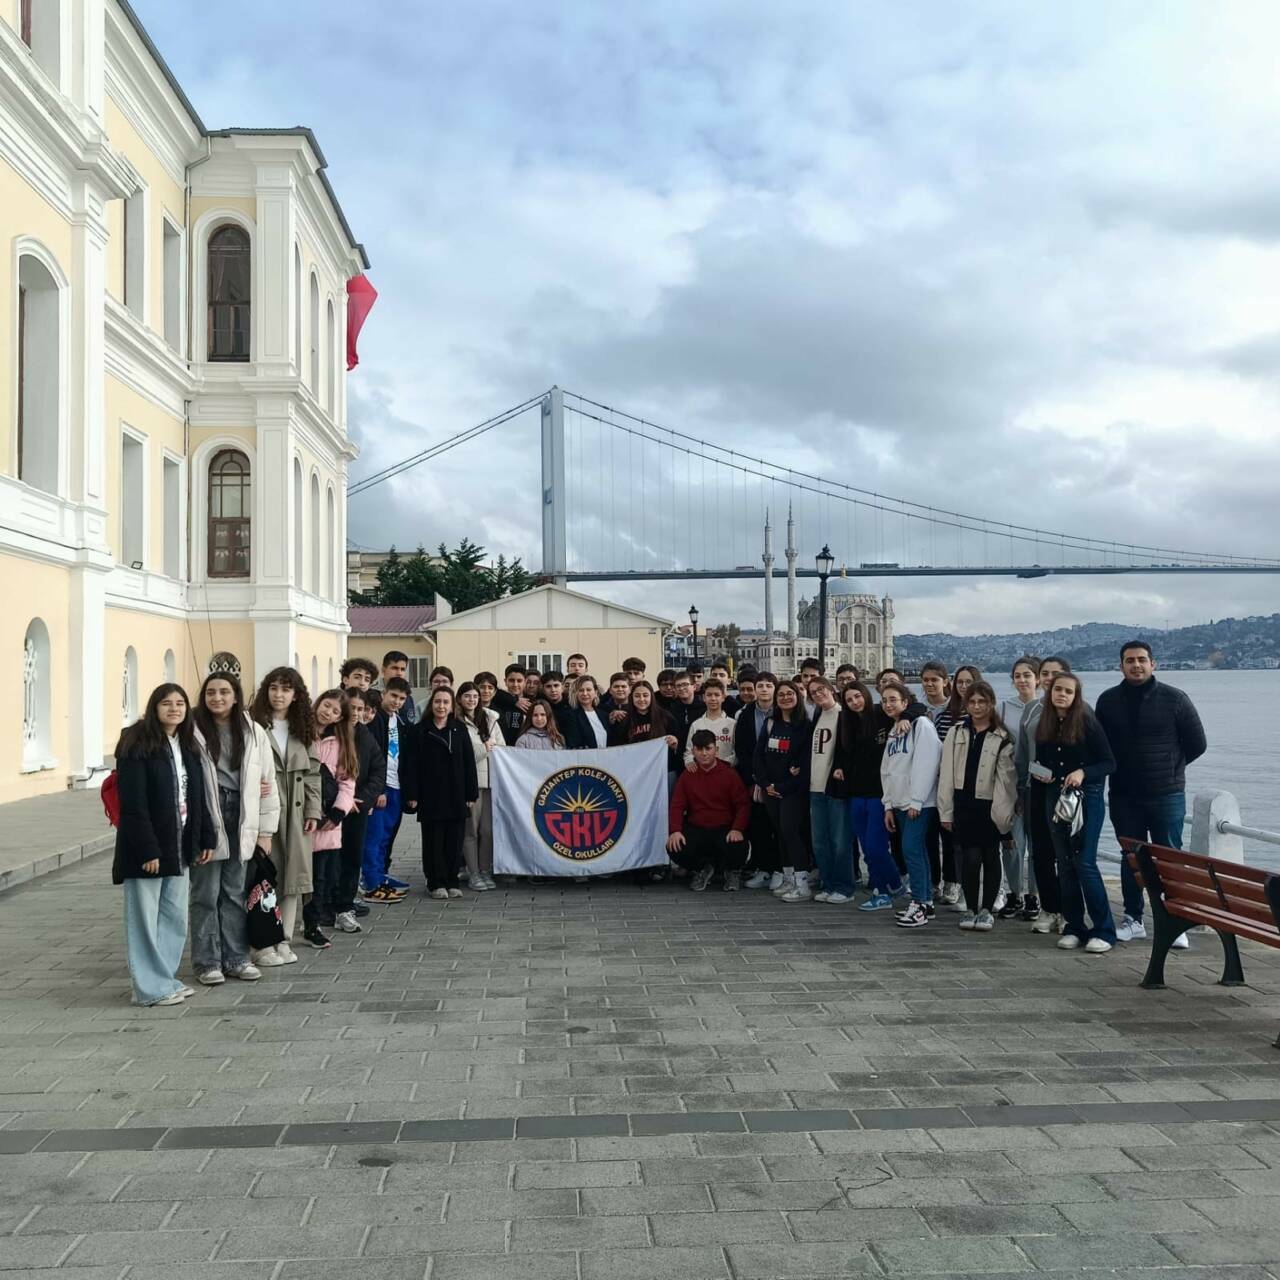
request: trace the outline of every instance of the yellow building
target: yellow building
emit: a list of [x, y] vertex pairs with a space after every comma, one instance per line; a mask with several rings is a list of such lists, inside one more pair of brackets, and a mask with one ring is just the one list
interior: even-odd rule
[[[194, 693], [211, 650], [230, 650], [240, 658], [247, 685], [274, 665], [293, 664], [314, 684], [333, 683], [345, 649], [345, 473], [355, 453], [346, 432], [346, 283], [367, 265], [326, 178], [324, 156], [309, 129], [208, 131], [125, 0], [0, 0], [0, 594], [8, 603], [0, 628], [3, 668], [23, 691], [23, 718], [0, 736], [0, 802], [94, 781], [124, 724], [134, 720], [155, 684], [175, 677]], [[192, 13], [213, 35], [217, 15]]]
[[352, 606], [347, 608], [349, 631], [347, 642], [347, 656], [365, 658], [380, 668], [385, 654], [394, 651], [403, 652], [409, 659], [407, 677], [416, 698], [428, 688], [430, 670], [435, 664], [435, 643], [431, 630], [437, 619], [437, 605], [379, 606]]
[[587, 658], [590, 672], [606, 682], [628, 656], [641, 658], [652, 681], [662, 665], [663, 639], [671, 624], [668, 620], [551, 584], [441, 618], [434, 625], [437, 663], [451, 668], [460, 682], [485, 669], [501, 678], [504, 667], [513, 662], [542, 671], [564, 670], [568, 655], [580, 652]]

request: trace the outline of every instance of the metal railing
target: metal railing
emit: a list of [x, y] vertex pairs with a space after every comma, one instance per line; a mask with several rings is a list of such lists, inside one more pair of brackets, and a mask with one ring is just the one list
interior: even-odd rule
[[[1245, 863], [1243, 839], [1280, 847], [1280, 833], [1241, 824], [1238, 802], [1232, 793], [1221, 791], [1196, 792], [1191, 810], [1184, 819], [1184, 826], [1191, 826], [1191, 838], [1184, 846], [1193, 852]], [[1099, 849], [1099, 860], [1116, 865], [1122, 862], [1120, 853]]]

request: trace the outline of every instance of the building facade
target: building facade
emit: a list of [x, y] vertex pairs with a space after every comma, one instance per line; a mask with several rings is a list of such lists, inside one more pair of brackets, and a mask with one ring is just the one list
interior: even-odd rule
[[236, 653], [248, 684], [275, 664], [293, 664], [316, 686], [332, 682], [345, 648], [345, 473], [355, 454], [346, 433], [346, 284], [367, 265], [325, 176], [325, 159], [309, 129], [208, 131], [127, 3], [122, 0], [0, 0], [0, 586], [10, 604], [0, 622], [0, 655], [23, 696], [23, 721], [0, 736], [0, 802], [95, 781], [124, 724], [134, 721], [156, 683], [176, 678], [193, 693], [212, 651]]

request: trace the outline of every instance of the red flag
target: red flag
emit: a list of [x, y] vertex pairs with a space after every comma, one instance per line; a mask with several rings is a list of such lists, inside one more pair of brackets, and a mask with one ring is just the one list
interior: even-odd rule
[[365, 276], [361, 274], [347, 280], [348, 304], [347, 327], [347, 371], [353, 370], [358, 364], [357, 341], [363, 325], [377, 298], [377, 291]]

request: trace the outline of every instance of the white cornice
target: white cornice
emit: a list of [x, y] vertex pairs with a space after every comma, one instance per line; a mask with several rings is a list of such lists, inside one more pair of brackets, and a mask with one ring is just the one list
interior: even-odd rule
[[196, 384], [183, 359], [109, 294], [105, 300], [105, 366], [107, 371], [140, 395], [180, 419], [183, 415], [183, 402], [193, 394]]

